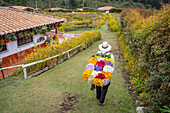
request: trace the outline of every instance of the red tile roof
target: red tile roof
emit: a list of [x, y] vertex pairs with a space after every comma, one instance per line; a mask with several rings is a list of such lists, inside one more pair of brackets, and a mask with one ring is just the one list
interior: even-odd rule
[[8, 8], [12, 8], [20, 10], [26, 10], [27, 9], [34, 10], [35, 8], [30, 7], [18, 6], [11, 6]]
[[51, 8], [52, 11], [56, 11], [64, 8]]
[[62, 18], [59, 18], [51, 16], [47, 16], [47, 15], [40, 14], [24, 11], [17, 11], [1, 8], [0, 9], [0, 35], [5, 35], [3, 34], [11, 33], [24, 30], [45, 25], [51, 24], [59, 22], [62, 22], [66, 19]]
[[103, 10], [104, 11], [109, 10], [115, 7], [110, 6], [106, 6], [104, 7], [99, 7], [98, 10]]

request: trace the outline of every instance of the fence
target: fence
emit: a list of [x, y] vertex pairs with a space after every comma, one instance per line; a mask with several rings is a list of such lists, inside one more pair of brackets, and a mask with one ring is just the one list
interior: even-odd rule
[[[0, 68], [0, 70], [4, 70], [4, 69], [12, 69], [12, 68], [22, 67], [23, 68], [23, 73], [24, 73], [24, 79], [27, 79], [27, 72], [26, 72], [26, 67], [28, 67], [40, 63], [47, 61], [47, 60], [53, 59], [53, 58], [59, 57], [59, 56], [67, 53], [67, 58], [69, 59], [70, 58], [70, 55], [69, 52], [72, 50], [73, 50], [83, 45], [83, 43], [58, 55], [52, 56], [52, 57], [47, 58], [43, 60], [39, 60], [39, 61], [33, 62], [28, 64], [22, 64], [22, 65], [10, 66], [10, 67]], [[85, 44], [84, 45], [85, 45]], [[85, 46], [84, 46], [85, 47]]]

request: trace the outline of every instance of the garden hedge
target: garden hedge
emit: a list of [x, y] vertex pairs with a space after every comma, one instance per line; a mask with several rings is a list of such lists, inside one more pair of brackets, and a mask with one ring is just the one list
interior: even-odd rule
[[[158, 110], [164, 106], [168, 106], [170, 101], [170, 74], [170, 54], [169, 56], [170, 40], [170, 29], [169, 25], [170, 21], [170, 5], [165, 5], [159, 12], [154, 14], [152, 13], [144, 12], [144, 10], [140, 11], [137, 9], [124, 9], [121, 14], [121, 17], [123, 32], [120, 29], [120, 25], [117, 35], [119, 40], [119, 44], [121, 51], [124, 55], [126, 63], [126, 69], [131, 73], [131, 78], [132, 90], [135, 90], [136, 94], [143, 100], [143, 104], [151, 106], [156, 112], [160, 112]], [[117, 25], [115, 22], [113, 25]], [[112, 25], [109, 27], [112, 28]]]

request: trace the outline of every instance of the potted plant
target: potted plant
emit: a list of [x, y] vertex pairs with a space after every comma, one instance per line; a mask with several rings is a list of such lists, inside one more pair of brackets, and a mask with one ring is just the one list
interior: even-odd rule
[[13, 36], [12, 34], [7, 34], [5, 38], [5, 39], [9, 41]]
[[17, 37], [20, 38], [24, 37], [24, 34], [21, 32], [17, 34]]
[[49, 25], [47, 28], [48, 31], [51, 31], [51, 27]]
[[28, 34], [26, 33], [24, 33], [24, 38], [28, 38]]
[[29, 35], [32, 36], [36, 34], [34, 32], [30, 32]]
[[16, 41], [17, 40], [17, 36], [13, 35], [13, 37], [9, 40], [13, 41]]

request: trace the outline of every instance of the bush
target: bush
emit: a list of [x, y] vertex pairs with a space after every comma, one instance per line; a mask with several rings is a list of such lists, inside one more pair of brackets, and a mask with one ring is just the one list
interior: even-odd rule
[[124, 9], [125, 8], [133, 7], [133, 5], [129, 2], [124, 2], [123, 5]]
[[147, 9], [151, 9], [152, 6], [150, 4], [146, 4], [148, 5], [145, 5], [146, 10]]
[[[169, 93], [170, 91], [169, 86], [170, 78], [169, 74], [170, 70], [169, 65], [170, 67], [169, 56], [169, 49], [170, 43], [169, 45], [170, 40], [168, 35], [170, 30], [169, 26], [170, 20], [170, 14], [169, 16], [170, 9], [170, 5], [164, 5], [163, 9], [161, 10], [156, 14], [152, 15], [148, 9], [147, 11], [136, 9], [130, 9], [123, 11], [122, 10], [121, 20], [123, 21], [124, 29], [124, 35], [125, 33], [124, 37], [123, 34], [119, 33], [119, 41], [120, 41], [122, 45], [120, 45], [121, 51], [123, 51], [125, 60], [128, 61], [126, 67], [130, 72], [131, 74], [131, 82], [134, 88], [142, 98], [145, 103], [150, 105], [155, 109], [153, 110], [157, 111], [162, 107], [169, 104], [170, 99], [169, 98]], [[145, 97], [141, 96], [145, 94]]]
[[136, 7], [140, 8], [145, 9], [144, 5], [141, 3], [136, 3], [136, 5], [135, 3]]
[[96, 9], [94, 8], [85, 7], [84, 9], [83, 7], [83, 11], [86, 12], [96, 12]]
[[122, 8], [113, 8], [108, 11], [111, 13], [115, 13], [113, 12], [117, 13], [120, 13], [122, 10]]

